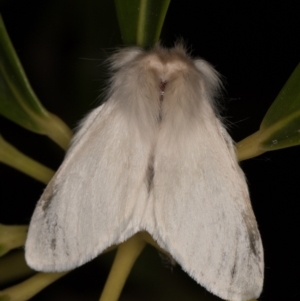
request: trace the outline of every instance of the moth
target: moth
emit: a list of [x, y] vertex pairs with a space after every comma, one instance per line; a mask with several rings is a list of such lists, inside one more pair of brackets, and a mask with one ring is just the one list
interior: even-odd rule
[[39, 271], [54, 272], [69, 270], [81, 265], [94, 258], [109, 246], [121, 243], [139, 231], [146, 231], [154, 238], [161, 248], [167, 251], [195, 281], [217, 296], [235, 301], [247, 300], [258, 297], [262, 291], [264, 266], [262, 242], [250, 201], [245, 177], [238, 164], [234, 144], [219, 116], [215, 102], [221, 84], [218, 74], [210, 64], [199, 58], [191, 59], [183, 45], [179, 44], [169, 50], [158, 45], [148, 52], [136, 47], [124, 48], [110, 58], [111, 77], [105, 103], [92, 111], [82, 122], [60, 167], [46, 188], [37, 205], [32, 218], [26, 243], [26, 259], [29, 266]]

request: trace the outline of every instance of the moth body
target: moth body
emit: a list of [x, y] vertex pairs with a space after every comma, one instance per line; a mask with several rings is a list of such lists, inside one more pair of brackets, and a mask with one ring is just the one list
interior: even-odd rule
[[214, 103], [220, 84], [217, 72], [206, 61], [199, 59], [192, 60], [180, 44], [170, 50], [158, 46], [148, 52], [137, 48], [126, 48], [113, 55], [110, 61], [112, 76], [105, 103], [90, 113], [84, 120], [74, 138], [64, 161], [39, 200], [31, 221], [26, 246], [26, 260], [32, 268], [42, 271], [65, 271], [76, 267], [94, 258], [111, 245], [118, 244], [140, 231], [148, 231], [161, 247], [171, 254], [187, 273], [207, 289], [222, 298], [237, 301], [247, 300], [258, 297], [262, 291], [264, 265], [262, 244], [250, 201], [245, 177], [237, 162], [234, 145], [219, 117]]

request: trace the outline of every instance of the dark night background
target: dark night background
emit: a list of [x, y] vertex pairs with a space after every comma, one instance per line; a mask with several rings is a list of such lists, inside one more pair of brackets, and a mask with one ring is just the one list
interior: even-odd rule
[[[194, 1], [172, 0], [168, 11], [161, 38], [163, 45], [172, 46], [175, 40], [181, 37], [185, 40], [195, 56], [200, 56], [211, 62], [224, 77], [226, 90], [222, 102], [224, 108], [223, 112], [230, 124], [229, 131], [235, 141], [239, 141], [258, 130], [261, 120], [284, 84], [299, 62], [300, 54], [300, 25], [298, 1]], [[112, 49], [122, 44], [113, 2], [108, 0], [74, 1], [67, 0], [42, 1], [1, 0], [0, 10], [9, 34], [34, 90], [45, 107], [51, 112], [61, 117], [73, 129], [81, 117], [99, 103], [98, 96], [101, 91], [101, 80], [107, 76], [102, 61]], [[293, 147], [259, 156], [241, 163], [248, 179], [252, 203], [259, 225], [265, 249], [265, 284], [260, 300], [300, 300], [300, 249], [298, 239], [300, 233], [299, 202], [299, 147]], [[208, 293], [202, 290], [176, 266], [173, 271], [164, 265], [155, 249], [147, 247], [134, 268], [120, 300], [213, 300]], [[28, 224], [35, 204], [44, 188], [42, 184], [8, 167], [0, 164], [0, 223], [11, 224]], [[43, 291], [31, 300], [98, 300], [114, 254], [107, 254], [76, 270]], [[29, 132], [0, 116], [0, 131], [4, 138], [26, 154], [54, 169], [58, 167], [64, 156], [64, 152], [47, 138]]]

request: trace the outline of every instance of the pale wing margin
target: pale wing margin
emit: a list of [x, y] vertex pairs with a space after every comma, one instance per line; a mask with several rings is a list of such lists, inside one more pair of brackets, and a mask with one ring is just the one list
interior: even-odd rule
[[144, 180], [144, 176], [148, 161], [149, 151], [146, 146], [140, 143], [139, 136], [134, 134], [128, 127], [128, 121], [113, 101], [109, 101], [91, 113], [82, 125], [63, 163], [45, 190], [38, 203], [31, 221], [26, 246], [26, 261], [34, 269], [44, 271], [64, 271], [80, 265], [92, 259], [109, 246], [125, 240], [139, 229], [139, 214], [132, 218], [136, 209], [142, 213], [147, 194]]
[[[175, 122], [167, 117], [162, 121], [161, 129], [155, 151], [153, 196], [154, 210], [156, 222], [145, 226], [163, 248], [169, 252], [188, 274], [210, 291], [226, 300], [239, 301], [258, 297], [262, 289], [264, 268], [262, 243], [250, 202], [247, 186], [243, 173], [238, 165], [232, 140], [213, 112], [210, 102], [200, 88], [198, 92], [193, 94], [188, 84], [180, 87], [177, 83], [177, 92], [169, 95], [166, 90], [164, 102], [169, 101], [167, 97], [172, 97], [173, 105], [195, 95], [202, 97], [200, 106], [194, 108], [194, 114], [187, 118], [183, 118], [178, 114]], [[174, 124], [178, 125], [174, 132]]]

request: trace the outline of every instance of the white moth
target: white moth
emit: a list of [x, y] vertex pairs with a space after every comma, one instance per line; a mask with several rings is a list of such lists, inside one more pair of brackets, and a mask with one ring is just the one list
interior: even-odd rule
[[89, 114], [82, 123], [61, 166], [45, 190], [38, 203], [32, 218], [26, 244], [26, 259], [29, 266], [40, 271], [63, 271], [75, 268], [94, 258], [109, 246], [121, 243], [139, 231], [148, 231], [161, 247], [170, 253], [188, 274], [208, 290], [221, 298], [239, 301], [258, 297], [262, 291], [264, 265], [262, 244], [255, 217], [251, 207], [245, 177], [238, 164], [232, 140], [215, 112], [214, 98], [220, 84], [217, 72], [204, 60], [190, 58], [181, 44], [172, 49], [165, 49], [159, 46], [150, 51], [144, 51], [138, 48], [126, 48], [113, 55], [110, 61], [113, 74], [106, 102]]

